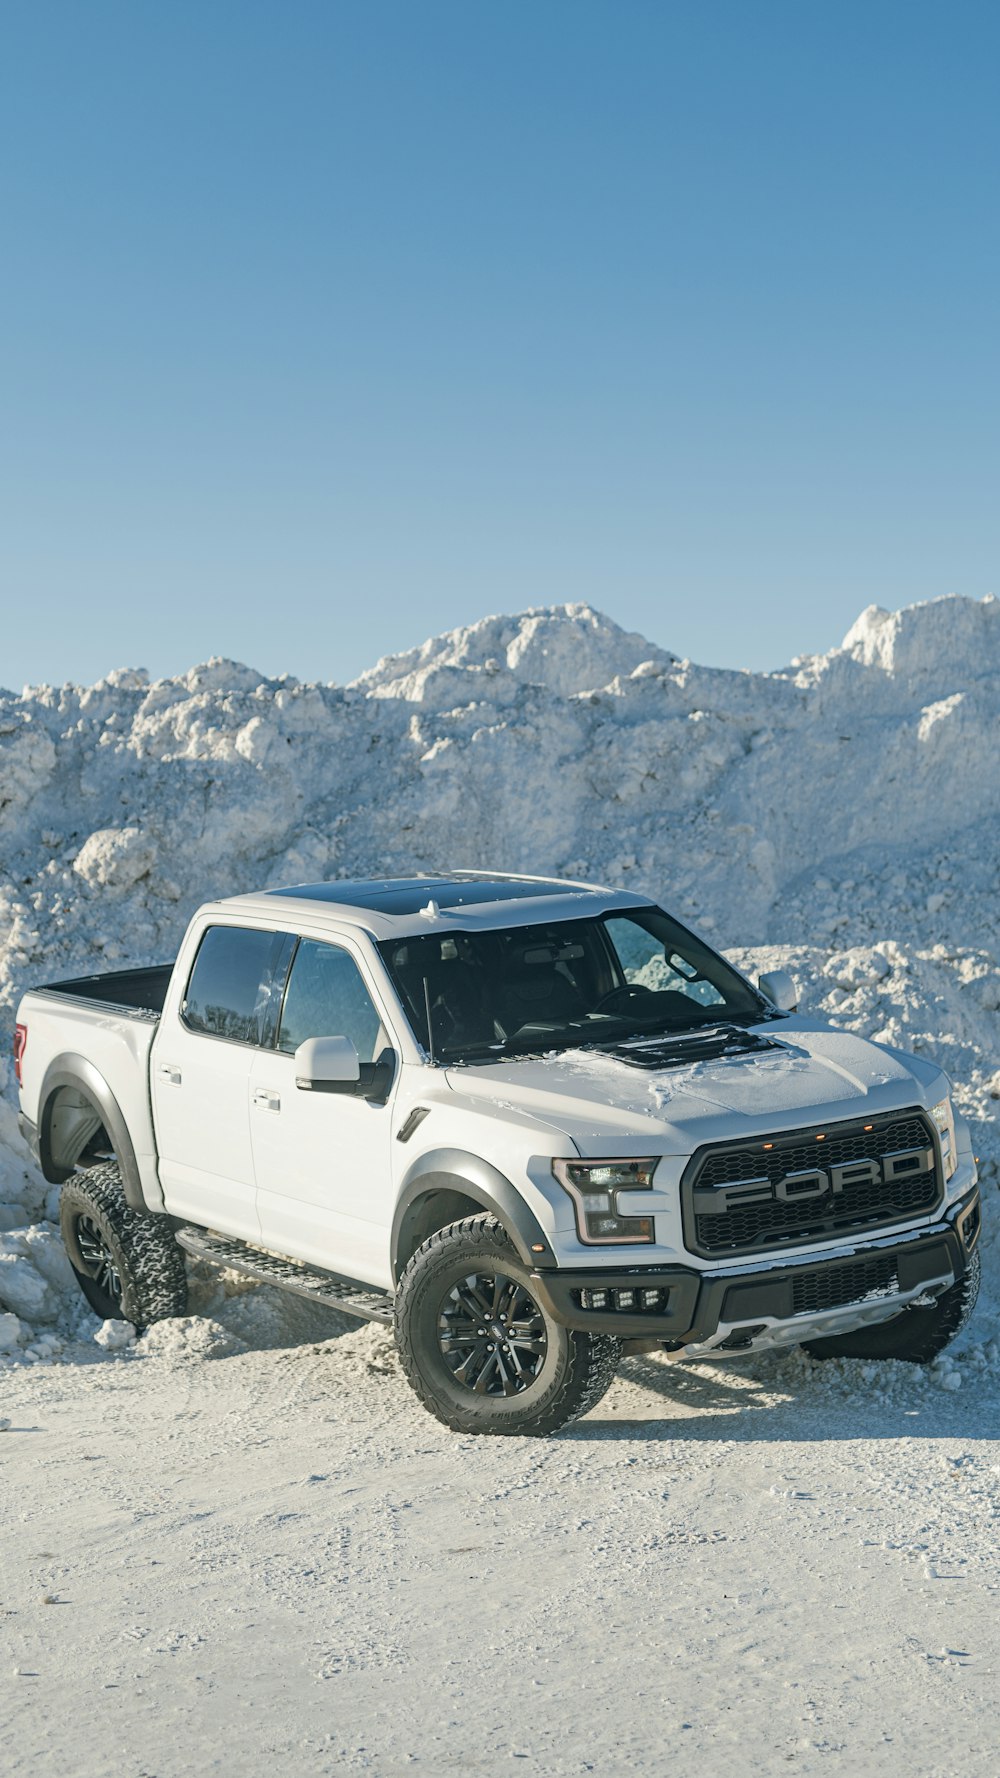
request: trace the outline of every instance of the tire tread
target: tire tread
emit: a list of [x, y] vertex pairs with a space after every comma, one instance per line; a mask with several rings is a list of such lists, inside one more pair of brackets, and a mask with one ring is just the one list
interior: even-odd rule
[[432, 1414], [455, 1431], [479, 1434], [485, 1432], [509, 1436], [544, 1436], [565, 1427], [592, 1410], [614, 1382], [621, 1356], [620, 1342], [612, 1336], [571, 1333], [575, 1354], [558, 1393], [548, 1398], [535, 1416], [527, 1414], [515, 1423], [484, 1426], [482, 1418], [449, 1405], [447, 1411], [424, 1376], [411, 1335], [407, 1313], [408, 1295], [417, 1277], [436, 1255], [463, 1240], [496, 1248], [497, 1259], [516, 1259], [516, 1251], [501, 1222], [489, 1212], [456, 1221], [433, 1233], [412, 1256], [400, 1278], [396, 1300], [395, 1335], [403, 1369], [416, 1394]]
[[153, 1322], [185, 1314], [187, 1306], [187, 1275], [184, 1254], [177, 1244], [167, 1217], [138, 1212], [127, 1206], [118, 1163], [110, 1160], [73, 1176], [62, 1186], [60, 1216], [65, 1241], [70, 1219], [76, 1211], [95, 1216], [115, 1238], [125, 1263], [122, 1275], [122, 1315], [141, 1330]]

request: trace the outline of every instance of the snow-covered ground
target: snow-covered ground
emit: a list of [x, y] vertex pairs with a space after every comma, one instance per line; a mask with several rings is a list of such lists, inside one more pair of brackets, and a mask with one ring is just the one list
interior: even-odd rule
[[803, 1004], [855, 1030], [935, 1055], [952, 1075], [982, 1158], [986, 1217], [982, 1306], [957, 1348], [933, 1368], [811, 1363], [800, 1355], [690, 1367], [637, 1358], [586, 1422], [549, 1442], [455, 1439], [425, 1415], [399, 1375], [388, 1335], [232, 1280], [199, 1277], [190, 1321], [158, 1326], [137, 1345], [100, 1344], [50, 1224], [55, 1202], [18, 1143], [11, 1066], [0, 1064], [0, 1425], [0, 1764], [10, 1773], [162, 1778], [213, 1772], [491, 1773], [515, 1759], [542, 1773], [697, 1771], [988, 1774], [996, 1771], [1000, 1495], [998, 914], [1000, 603], [947, 599], [894, 614], [866, 611], [839, 650], [766, 676], [695, 667], [579, 606], [490, 620], [387, 660], [347, 688], [297, 684], [218, 660], [166, 682], [120, 671], [98, 685], [0, 694], [0, 1020], [9, 1035], [18, 994], [33, 981], [171, 956], [190, 912], [207, 894], [320, 877], [470, 864], [588, 876], [653, 894], [750, 968], [789, 967], [804, 986]]

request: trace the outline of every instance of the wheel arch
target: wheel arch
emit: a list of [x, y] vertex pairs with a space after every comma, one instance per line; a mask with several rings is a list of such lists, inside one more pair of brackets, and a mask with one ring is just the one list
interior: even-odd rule
[[391, 1233], [391, 1259], [393, 1279], [395, 1283], [418, 1247], [436, 1230], [473, 1212], [488, 1210], [500, 1221], [524, 1263], [534, 1268], [555, 1263], [549, 1239], [517, 1188], [494, 1165], [469, 1152], [452, 1149], [437, 1149], [420, 1156], [406, 1174], [397, 1201]]
[[94, 1064], [81, 1055], [68, 1052], [56, 1056], [47, 1068], [41, 1087], [38, 1133], [39, 1162], [47, 1182], [60, 1185], [73, 1175], [80, 1154], [101, 1125], [105, 1129], [120, 1170], [126, 1203], [135, 1211], [148, 1212], [133, 1144], [122, 1111], [109, 1085]]

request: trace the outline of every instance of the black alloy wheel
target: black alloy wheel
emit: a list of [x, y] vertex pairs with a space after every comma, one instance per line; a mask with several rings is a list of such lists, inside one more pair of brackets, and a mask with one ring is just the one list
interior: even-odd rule
[[498, 1220], [488, 1212], [472, 1215], [436, 1230], [410, 1258], [397, 1285], [394, 1320], [397, 1346], [406, 1376], [424, 1405], [443, 1423], [459, 1433], [544, 1436], [566, 1426], [596, 1405], [613, 1381], [621, 1354], [620, 1340], [610, 1335], [579, 1332], [557, 1321], [536, 1293], [533, 1273]]
[[77, 1250], [82, 1263], [78, 1271], [82, 1288], [95, 1311], [104, 1319], [120, 1319], [122, 1315], [122, 1280], [116, 1257], [97, 1223], [91, 1216], [81, 1215], [76, 1218], [74, 1231]]
[[548, 1342], [542, 1312], [523, 1284], [498, 1269], [495, 1273], [474, 1272], [453, 1284], [442, 1299], [437, 1321], [439, 1349], [455, 1380], [476, 1395], [508, 1397], [523, 1393], [534, 1385], [545, 1363]]

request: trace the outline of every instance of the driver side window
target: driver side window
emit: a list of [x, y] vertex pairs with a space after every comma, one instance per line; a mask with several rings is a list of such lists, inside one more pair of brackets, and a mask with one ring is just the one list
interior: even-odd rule
[[310, 1037], [346, 1036], [354, 1043], [361, 1064], [371, 1062], [386, 1042], [381, 1021], [354, 960], [342, 949], [327, 943], [303, 939], [297, 947], [282, 1010], [277, 1048], [289, 1054]]

